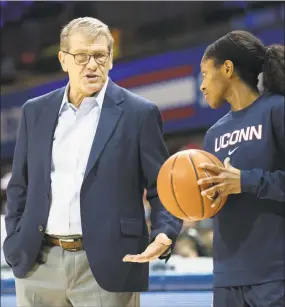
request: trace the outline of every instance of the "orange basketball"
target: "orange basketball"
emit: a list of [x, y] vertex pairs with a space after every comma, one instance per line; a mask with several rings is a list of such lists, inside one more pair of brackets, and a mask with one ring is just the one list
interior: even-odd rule
[[213, 155], [203, 150], [190, 149], [181, 151], [171, 156], [163, 165], [160, 170], [157, 181], [158, 194], [161, 201], [164, 206], [170, 213], [179, 218], [185, 220], [201, 220], [209, 218], [216, 214], [223, 206], [225, 204], [227, 197], [223, 198], [219, 204], [211, 209], [211, 205], [213, 201], [206, 196], [202, 197], [201, 192], [207, 189], [212, 185], [206, 184], [202, 186], [197, 184], [197, 180], [215, 175], [198, 167], [202, 163], [215, 164], [219, 166], [223, 166], [222, 162]]

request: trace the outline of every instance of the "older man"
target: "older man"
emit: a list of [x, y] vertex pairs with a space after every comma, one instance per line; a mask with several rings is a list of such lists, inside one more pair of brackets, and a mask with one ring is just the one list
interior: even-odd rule
[[[168, 258], [181, 228], [182, 222], [169, 214], [162, 206], [157, 195], [156, 180], [159, 169], [168, 156], [167, 150], [163, 141], [161, 116], [156, 105], [114, 84], [107, 76], [112, 66], [113, 39], [107, 26], [97, 19], [85, 17], [72, 20], [61, 32], [59, 58], [62, 68], [69, 76], [68, 86], [30, 100], [24, 104], [19, 132], [16, 145], [11, 179], [8, 188], [8, 213], [6, 219], [7, 237], [4, 244], [5, 259], [12, 268], [16, 279], [17, 306], [51, 306], [139, 307], [139, 292], [148, 289], [148, 261], [157, 258]], [[144, 187], [152, 208], [151, 217], [152, 229], [149, 237], [144, 215], [143, 198]]]

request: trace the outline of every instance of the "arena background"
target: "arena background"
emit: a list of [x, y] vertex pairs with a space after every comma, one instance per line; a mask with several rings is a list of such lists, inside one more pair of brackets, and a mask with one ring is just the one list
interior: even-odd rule
[[[249, 30], [260, 38], [266, 45], [274, 43], [284, 44], [284, 3], [275, 1], [183, 2], [173, 1], [143, 2], [99, 1], [81, 2], [51, 1], [40, 2], [32, 1], [1, 1], [1, 243], [5, 237], [5, 229], [3, 221], [5, 214], [6, 198], [5, 191], [9, 180], [15, 142], [22, 106], [27, 99], [40, 95], [66, 84], [66, 76], [61, 72], [57, 57], [59, 46], [59, 33], [62, 26], [75, 17], [89, 16], [96, 17], [110, 26], [115, 40], [114, 52], [115, 64], [110, 76], [117, 83], [157, 103], [162, 113], [165, 127], [165, 138], [170, 154], [185, 148], [200, 148], [206, 131], [214, 122], [228, 111], [227, 105], [219, 110], [210, 110], [199, 91], [200, 81], [200, 61], [206, 46], [221, 36], [232, 30], [239, 29]], [[151, 263], [150, 292], [142, 295], [142, 307], [192, 306], [199, 307], [207, 307], [211, 305], [212, 271], [212, 235], [211, 220], [196, 223], [185, 223], [176, 247], [175, 254], [166, 265], [161, 261]], [[13, 276], [3, 257], [1, 249], [1, 307], [16, 307]], [[148, 217], [150, 208], [145, 200], [146, 216]]]

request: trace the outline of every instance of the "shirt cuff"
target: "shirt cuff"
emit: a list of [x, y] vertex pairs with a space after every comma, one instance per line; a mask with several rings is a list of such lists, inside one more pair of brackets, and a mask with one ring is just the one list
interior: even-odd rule
[[259, 170], [241, 170], [241, 191], [242, 193], [245, 192], [256, 194], [257, 193], [257, 189], [258, 187], [261, 174], [260, 174]]
[[168, 255], [169, 257], [172, 251], [171, 247], [169, 247], [159, 258], [159, 259], [163, 259], [168, 258]]

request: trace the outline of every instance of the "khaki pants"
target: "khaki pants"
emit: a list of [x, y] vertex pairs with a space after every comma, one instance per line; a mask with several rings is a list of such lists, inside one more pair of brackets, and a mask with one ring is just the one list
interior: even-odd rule
[[90, 269], [85, 251], [71, 252], [65, 251], [60, 247], [50, 247], [44, 246], [42, 252], [45, 263], [40, 265], [37, 263], [24, 279], [16, 279], [16, 285], [17, 307], [24, 307], [92, 307], [140, 307], [140, 293], [117, 293], [109, 292], [101, 288], [96, 281]]

